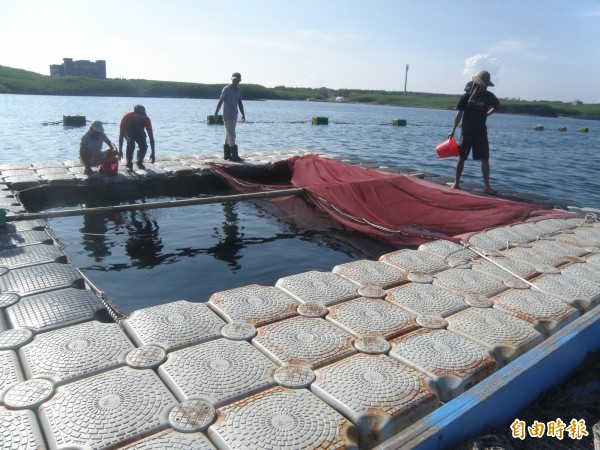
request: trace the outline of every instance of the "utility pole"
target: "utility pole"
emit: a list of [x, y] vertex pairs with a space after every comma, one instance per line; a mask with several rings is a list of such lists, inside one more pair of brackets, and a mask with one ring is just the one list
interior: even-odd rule
[[406, 66], [405, 76], [404, 93], [405, 97], [407, 94], [407, 78], [409, 67], [409, 66], [407, 63]]

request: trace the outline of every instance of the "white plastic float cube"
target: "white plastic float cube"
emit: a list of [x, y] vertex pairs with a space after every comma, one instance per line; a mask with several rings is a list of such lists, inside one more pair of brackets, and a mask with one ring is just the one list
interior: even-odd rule
[[196, 450], [216, 450], [206, 435], [200, 432], [191, 433], [185, 432], [180, 432], [173, 429], [167, 429], [119, 448], [122, 450], [150, 450], [152, 449], [187, 450], [191, 449]]
[[238, 400], [259, 390], [263, 390], [276, 384], [273, 376], [277, 366], [249, 343], [244, 341], [233, 341], [226, 339], [216, 340], [171, 352], [168, 356], [167, 361], [158, 368], [159, 375], [174, 393], [180, 401], [198, 398], [206, 399], [215, 407]]
[[16, 352], [12, 350], [7, 350], [3, 351], [0, 351], [0, 405], [2, 404], [3, 394], [10, 388], [16, 384], [25, 380], [25, 377], [21, 368]]
[[468, 306], [464, 301], [464, 297], [451, 291], [435, 285], [425, 284], [408, 283], [388, 290], [386, 300], [398, 305], [416, 315], [429, 315], [445, 317], [467, 308]]
[[321, 318], [309, 318], [300, 316], [278, 322], [259, 328], [257, 337], [253, 338], [252, 343], [270, 358], [278, 364], [288, 363], [300, 360], [316, 368], [353, 354], [356, 350], [353, 345], [354, 340], [353, 336]]
[[434, 285], [463, 295], [478, 295], [490, 297], [503, 291], [509, 287], [499, 279], [481, 272], [475, 271], [471, 269], [449, 269], [434, 276]]
[[509, 290], [493, 298], [494, 304], [494, 308], [503, 311], [533, 324], [536, 330], [543, 334], [545, 338], [547, 338], [566, 325], [579, 317], [580, 312], [564, 301], [554, 296], [532, 289], [525, 290]]
[[275, 287], [254, 285], [250, 285], [213, 294], [207, 304], [225, 320], [230, 323], [239, 322], [246, 322], [258, 327], [263, 325], [290, 317], [294, 315], [296, 303], [294, 299]]
[[432, 274], [445, 270], [449, 267], [442, 258], [433, 254], [423, 251], [403, 249], [379, 257], [379, 261], [395, 266], [407, 272], [412, 272]]
[[347, 419], [306, 389], [297, 389], [293, 390], [280, 387], [275, 387], [217, 410], [217, 421], [208, 428], [208, 436], [218, 449], [331, 449], [358, 450], [358, 441], [356, 429]]
[[352, 421], [359, 433], [361, 448], [370, 448], [379, 444], [431, 412], [439, 405], [438, 397], [431, 381], [423, 375], [398, 361], [384, 355], [370, 355], [358, 354], [316, 370], [316, 381], [311, 386], [311, 391], [320, 398]]
[[171, 409], [177, 405], [177, 401], [152, 370], [139, 370], [123, 367], [67, 384], [58, 388], [53, 396], [39, 407], [39, 418], [48, 440], [50, 448], [99, 448], [112, 447], [160, 430], [168, 427], [168, 416]]
[[280, 289], [298, 301], [306, 304], [313, 303], [329, 306], [350, 299], [360, 296], [357, 292], [359, 285], [353, 282], [331, 272], [310, 271], [281, 278], [276, 282], [276, 287]]
[[507, 364], [534, 347], [543, 341], [543, 335], [535, 330], [534, 326], [530, 323], [498, 310], [490, 308], [476, 308], [472, 307], [447, 318], [449, 330], [462, 335], [488, 348], [496, 360], [502, 365]]
[[543, 291], [549, 294], [554, 295], [568, 302], [569, 304], [583, 312], [586, 312], [596, 306], [600, 303], [600, 284], [585, 278], [570, 275], [560, 274], [544, 274], [532, 280], [533, 284]]
[[111, 323], [101, 323], [93, 321], [37, 335], [30, 343], [22, 347], [19, 351], [25, 372], [28, 378], [43, 377], [50, 379], [55, 383], [62, 383], [80, 378], [91, 374], [125, 365], [127, 353], [135, 348], [117, 324]]
[[526, 247], [515, 247], [501, 252], [504, 257], [531, 264], [537, 267], [542, 266], [546, 266], [559, 267], [569, 262], [569, 259], [563, 256], [553, 253], [545, 251], [539, 248], [535, 249], [531, 248], [531, 243]]
[[332, 272], [339, 275], [360, 285], [376, 285], [386, 289], [400, 284], [407, 281], [407, 273], [401, 269], [385, 263], [377, 261], [365, 260], [360, 260], [352, 262], [338, 265], [333, 268]]
[[396, 358], [423, 373], [434, 381], [441, 401], [446, 402], [451, 400], [484, 379], [497, 370], [498, 366], [497, 362], [491, 357], [488, 349], [465, 337], [447, 330], [421, 329], [399, 337], [391, 341], [392, 347], [390, 356]]
[[597, 249], [600, 248], [600, 227], [582, 227], [576, 229], [569, 233], [562, 233], [555, 236], [555, 240], [587, 248], [593, 248]]
[[531, 244], [531, 249], [538, 250], [576, 259], [584, 256], [590, 253], [592, 249], [586, 248], [557, 240], [553, 238], [546, 239], [541, 239], [532, 243]]
[[415, 321], [416, 316], [400, 307], [384, 300], [360, 297], [353, 300], [349, 300], [340, 304], [329, 307], [329, 313], [326, 319], [346, 331], [357, 337], [366, 335], [379, 334], [386, 338], [391, 338], [418, 328]]
[[123, 322], [124, 329], [133, 340], [137, 346], [154, 344], [162, 347], [166, 350], [202, 342], [221, 337], [220, 331], [226, 323], [204, 303], [195, 303], [182, 300], [175, 302], [151, 307], [136, 311]]
[[446, 240], [439, 240], [426, 243], [418, 247], [418, 250], [427, 252], [442, 258], [445, 262], [451, 266], [459, 265], [470, 262], [470, 261], [479, 257], [476, 253], [466, 248], [462, 245]]
[[583, 263], [575, 263], [564, 266], [560, 268], [560, 273], [563, 275], [579, 278], [585, 279], [591, 281], [595, 283], [600, 284], [600, 267], [593, 264], [589, 264], [587, 262]]
[[0, 443], [3, 449], [45, 449], [45, 445], [43, 435], [40, 429], [34, 412], [30, 410], [10, 410], [0, 405], [0, 428], [1, 432], [0, 439]]

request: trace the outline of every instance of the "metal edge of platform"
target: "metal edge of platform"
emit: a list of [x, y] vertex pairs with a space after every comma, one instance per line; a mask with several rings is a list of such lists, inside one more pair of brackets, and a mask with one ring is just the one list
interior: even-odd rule
[[410, 449], [425, 450], [438, 450], [451, 447], [483, 431], [490, 425], [508, 423], [526, 406], [537, 399], [542, 392], [561, 383], [581, 364], [588, 353], [600, 350], [600, 306], [597, 306], [525, 354], [479, 383], [453, 400], [443, 405], [427, 416], [378, 446], [373, 450], [406, 450]]

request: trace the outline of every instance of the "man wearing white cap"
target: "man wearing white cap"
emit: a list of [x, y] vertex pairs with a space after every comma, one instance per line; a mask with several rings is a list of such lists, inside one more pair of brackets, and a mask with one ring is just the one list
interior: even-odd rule
[[[104, 129], [102, 122], [98, 120], [91, 121], [90, 129], [82, 136], [80, 146], [80, 158], [85, 168], [85, 174], [89, 176], [92, 172], [92, 167], [100, 165], [104, 159], [116, 154], [116, 148], [106, 135]], [[103, 142], [105, 143], [110, 147], [107, 151], [102, 151]]]
[[238, 115], [238, 107], [241, 114], [241, 121], [245, 123], [245, 115], [242, 100], [242, 93], [239, 84], [241, 81], [241, 74], [238, 72], [233, 72], [231, 79], [231, 84], [227, 85], [223, 89], [214, 114], [215, 123], [218, 123], [218, 113], [222, 105], [224, 106], [223, 111], [223, 120], [226, 130], [226, 136], [224, 146], [224, 159], [236, 162], [240, 162], [245, 161], [238, 155], [238, 147], [236, 143], [236, 127]]

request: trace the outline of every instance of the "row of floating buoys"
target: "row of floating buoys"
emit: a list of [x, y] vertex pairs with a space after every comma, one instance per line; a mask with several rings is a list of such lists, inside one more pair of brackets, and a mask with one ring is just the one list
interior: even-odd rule
[[[538, 124], [533, 127], [534, 130], [538, 131], [542, 131], [545, 129], [543, 125]], [[560, 126], [556, 129], [560, 132], [565, 132], [567, 131], [567, 127], [565, 126]], [[585, 127], [581, 127], [583, 128], [579, 128], [579, 132], [585, 133], [589, 132], [589, 128]]]
[[[313, 116], [310, 122], [314, 125], [328, 125], [329, 122], [328, 117], [318, 116]], [[223, 115], [218, 115], [216, 122], [214, 116], [215, 115], [207, 115], [207, 124], [223, 124]], [[406, 126], [407, 122], [406, 119], [392, 119], [391, 124], [395, 126]]]

